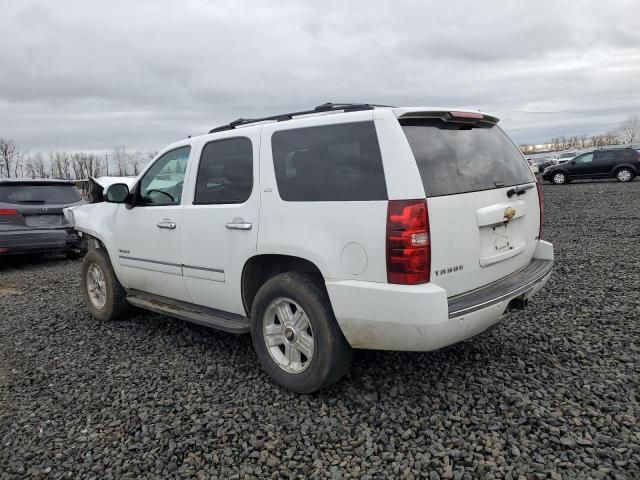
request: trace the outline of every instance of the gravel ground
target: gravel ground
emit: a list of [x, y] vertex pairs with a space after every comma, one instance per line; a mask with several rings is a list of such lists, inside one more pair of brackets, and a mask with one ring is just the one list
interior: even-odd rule
[[238, 337], [152, 314], [143, 313], [122, 322], [99, 324], [87, 315], [78, 291], [79, 262], [59, 259], [30, 259], [0, 267], [0, 477], [5, 478], [217, 477], [221, 478], [280, 477], [385, 478], [640, 478], [640, 343], [640, 180], [630, 184], [603, 182], [544, 187], [546, 218], [544, 236], [555, 244], [557, 263], [555, 274], [527, 311], [509, 315], [500, 328], [475, 339], [433, 353], [356, 352], [351, 373], [327, 392], [301, 397], [276, 388], [259, 367], [248, 336]]

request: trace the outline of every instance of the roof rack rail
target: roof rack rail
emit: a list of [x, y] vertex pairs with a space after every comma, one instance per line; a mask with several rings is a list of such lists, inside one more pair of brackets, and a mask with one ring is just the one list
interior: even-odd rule
[[338, 111], [349, 112], [354, 111], [371, 110], [377, 107], [388, 107], [388, 105], [383, 105], [363, 103], [333, 103], [329, 102], [318, 106], [311, 110], [306, 110], [258, 118], [250, 119], [240, 118], [220, 127], [213, 128], [209, 133], [231, 130], [239, 126], [271, 120], [276, 122], [291, 120], [293, 117], [327, 112]]

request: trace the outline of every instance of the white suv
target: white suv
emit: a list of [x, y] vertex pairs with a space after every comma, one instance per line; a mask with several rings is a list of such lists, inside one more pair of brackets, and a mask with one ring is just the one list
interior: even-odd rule
[[83, 292], [90, 314], [103, 321], [121, 317], [131, 305], [236, 333], [250, 332], [262, 366], [277, 383], [296, 392], [313, 392], [339, 379], [349, 368], [352, 348], [416, 351], [434, 350], [480, 334], [498, 322], [507, 310], [524, 308], [529, 298], [544, 285], [553, 267], [553, 246], [540, 239], [542, 207], [534, 176], [520, 152], [488, 114], [444, 108], [398, 108], [356, 104], [325, 104], [315, 109], [254, 120], [238, 120], [202, 136], [181, 140], [162, 151], [130, 187], [123, 183], [109, 186], [105, 202], [67, 209], [65, 214], [91, 246], [82, 267]]

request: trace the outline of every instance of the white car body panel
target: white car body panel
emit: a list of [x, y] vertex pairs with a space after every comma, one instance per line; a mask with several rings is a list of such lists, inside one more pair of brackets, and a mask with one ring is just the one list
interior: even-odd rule
[[[192, 166], [185, 180], [185, 186], [182, 220], [182, 259], [184, 280], [193, 302], [199, 305], [246, 316], [240, 288], [243, 268], [247, 260], [256, 254], [258, 233], [260, 229], [260, 186], [258, 179], [260, 168], [259, 158], [260, 146], [260, 129], [238, 129], [204, 136], [199, 138], [194, 148], [195, 155], [191, 162]], [[203, 148], [209, 142], [239, 137], [247, 137], [252, 141], [253, 157], [254, 187], [248, 200], [240, 204], [194, 205], [195, 187], [200, 156]], [[235, 220], [251, 223], [251, 229], [247, 230], [228, 229], [226, 223], [231, 223]]]
[[[289, 121], [244, 126], [179, 142], [166, 148], [157, 158], [180, 145], [192, 145], [180, 205], [168, 207], [146, 206], [129, 209], [124, 205], [101, 203], [66, 209], [65, 214], [78, 230], [99, 239], [107, 249], [117, 275], [123, 286], [241, 315], [249, 315], [243, 304], [241, 283], [244, 264], [255, 255], [273, 254], [300, 257], [316, 265], [324, 278], [333, 311], [346, 338], [353, 347], [398, 350], [433, 350], [480, 333], [501, 319], [511, 297], [456, 318], [449, 318], [449, 299], [497, 281], [526, 267], [533, 259], [553, 260], [553, 246], [538, 239], [540, 211], [535, 187], [509, 199], [504, 188], [437, 197], [427, 197], [410, 145], [397, 119], [404, 114], [428, 111], [473, 111], [438, 107], [382, 108], [357, 112], [317, 114]], [[310, 202], [286, 202], [279, 195], [270, 140], [274, 132], [287, 129], [373, 120], [379, 142], [389, 200], [427, 199], [431, 237], [431, 283], [416, 285], [395, 285], [387, 283], [386, 258], [386, 228], [388, 201]], [[201, 150], [208, 141], [248, 136], [254, 148], [253, 192], [245, 203], [228, 205], [192, 205]], [[224, 226], [236, 218], [252, 224], [251, 230], [229, 230]], [[522, 294], [527, 299], [546, 283], [547, 275]], [[156, 223], [169, 220], [177, 224], [174, 230], [157, 229]], [[507, 209], [516, 210], [511, 219], [504, 217]]]
[[262, 127], [261, 169], [261, 224], [258, 239], [258, 254], [283, 254], [308, 259], [317, 266], [326, 279], [357, 279], [378, 282], [386, 282], [385, 244], [384, 237], [379, 235], [386, 230], [387, 201], [323, 202], [287, 202], [280, 198], [274, 170], [270, 139], [274, 132], [293, 128], [372, 120], [372, 111], [327, 115], [320, 118], [311, 118], [288, 122], [267, 124]]

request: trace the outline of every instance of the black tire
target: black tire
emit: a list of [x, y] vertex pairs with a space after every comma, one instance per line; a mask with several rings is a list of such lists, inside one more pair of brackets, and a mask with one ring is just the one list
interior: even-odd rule
[[[130, 307], [126, 299], [126, 292], [119, 282], [114, 272], [107, 253], [103, 248], [93, 248], [88, 251], [84, 259], [81, 270], [81, 287], [85, 303], [89, 311], [93, 317], [101, 321], [108, 321], [120, 318], [126, 314]], [[97, 307], [92, 301], [89, 294], [87, 283], [87, 278], [89, 270], [92, 265], [97, 266], [101, 271], [104, 279], [106, 299], [102, 308]]]
[[[259, 290], [253, 302], [251, 320], [251, 331], [254, 347], [263, 367], [275, 382], [287, 389], [297, 393], [312, 393], [328, 386], [339, 380], [349, 369], [352, 357], [352, 350], [340, 329], [333, 313], [327, 293], [320, 281], [311, 276], [291, 272], [278, 275], [267, 281]], [[263, 328], [268, 307], [275, 301], [283, 298], [291, 300], [299, 305], [307, 317], [313, 334], [314, 350], [313, 355], [306, 369], [298, 373], [287, 372], [277, 364], [267, 347]]]
[[635, 175], [633, 171], [628, 168], [624, 167], [617, 170], [616, 169], [615, 176], [617, 180], [617, 181], [622, 182], [624, 183], [633, 181]]
[[551, 181], [556, 185], [560, 185], [568, 183], [569, 180], [567, 174], [563, 172], [554, 172], [551, 177]]

